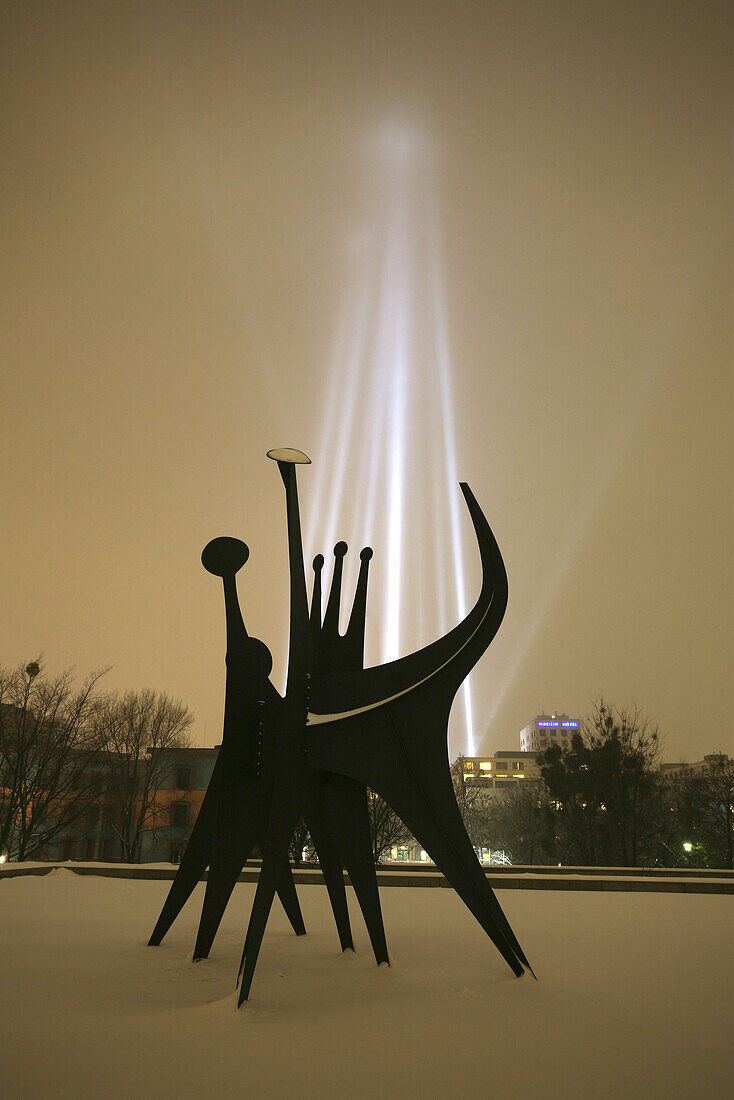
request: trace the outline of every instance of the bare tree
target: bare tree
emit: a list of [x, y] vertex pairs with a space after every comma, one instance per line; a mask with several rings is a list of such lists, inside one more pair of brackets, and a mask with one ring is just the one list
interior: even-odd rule
[[300, 816], [289, 845], [289, 856], [297, 868], [304, 862], [303, 854], [310, 840], [310, 834], [304, 818]]
[[504, 849], [509, 853], [513, 863], [529, 865], [548, 863], [552, 855], [555, 840], [552, 815], [545, 790], [538, 785], [528, 783], [512, 787], [489, 801], [486, 825], [488, 838], [491, 838], [491, 846]]
[[384, 799], [374, 792], [368, 789], [368, 809], [373, 848], [374, 860], [376, 864], [381, 862], [385, 854], [395, 846], [403, 845], [410, 841], [411, 835], [401, 820]]
[[712, 867], [734, 869], [734, 761], [721, 751], [706, 757], [704, 770], [695, 772], [689, 767], [673, 778], [671, 792], [677, 828], [677, 853], [681, 852], [683, 841], [692, 844], [692, 851], [685, 863]]
[[460, 755], [451, 766], [451, 776], [458, 807], [461, 814], [464, 825], [473, 845], [478, 846], [485, 845], [484, 835], [486, 831], [487, 808], [488, 802], [485, 791], [477, 777], [467, 777], [466, 756]]
[[705, 779], [709, 795], [707, 821], [707, 829], [712, 841], [712, 847], [718, 865], [734, 870], [734, 760], [720, 752], [714, 755], [707, 767]]
[[42, 658], [9, 671], [0, 668], [0, 850], [21, 861], [42, 853], [43, 848], [65, 830], [82, 820], [99, 794], [100, 774], [95, 719], [98, 703], [95, 689], [103, 671], [89, 675], [79, 690], [74, 689], [72, 672], [66, 671], [54, 678], [44, 676]]
[[163, 818], [164, 810], [158, 801], [159, 792], [171, 777], [174, 768], [168, 750], [190, 746], [189, 731], [193, 718], [184, 704], [165, 695], [147, 689], [140, 692], [128, 691], [123, 696], [109, 695], [100, 709], [98, 721], [100, 740], [108, 754], [107, 762], [108, 784], [105, 806], [106, 822], [120, 839], [124, 861], [136, 863], [140, 858], [143, 829], [151, 825], [169, 825]]

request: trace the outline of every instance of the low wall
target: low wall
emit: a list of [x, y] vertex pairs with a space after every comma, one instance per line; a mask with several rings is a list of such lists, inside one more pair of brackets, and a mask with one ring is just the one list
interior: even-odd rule
[[[520, 889], [602, 891], [680, 892], [702, 894], [734, 894], [734, 871], [723, 870], [544, 867], [500, 867], [487, 870], [486, 877], [493, 889]], [[63, 863], [35, 863], [3, 865], [0, 869], [0, 879], [24, 875], [45, 875], [58, 868], [70, 870], [77, 874], [107, 877], [172, 881], [178, 869], [172, 865], [137, 865], [70, 862]], [[450, 883], [432, 866], [402, 866], [377, 868], [378, 885], [386, 887], [405, 886], [422, 888], [435, 887], [450, 887]], [[299, 885], [324, 884], [319, 867], [293, 868], [294, 881]], [[239, 882], [256, 882], [259, 877], [259, 862], [245, 867], [239, 877]], [[345, 872], [345, 882], [350, 882]]]

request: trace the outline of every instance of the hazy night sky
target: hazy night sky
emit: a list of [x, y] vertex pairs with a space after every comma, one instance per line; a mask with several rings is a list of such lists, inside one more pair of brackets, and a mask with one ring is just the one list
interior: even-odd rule
[[[667, 760], [734, 748], [732, 683], [731, 10], [729, 3], [313, 3], [97, 3], [7, 3], [2, 10], [3, 524], [1, 662], [9, 666], [44, 651], [50, 671], [111, 665], [110, 688], [151, 686], [182, 698], [194, 710], [197, 743], [219, 742], [224, 688], [224, 620], [221, 584], [199, 565], [200, 549], [216, 534], [238, 535], [252, 550], [238, 583], [246, 624], [274, 653], [279, 688], [284, 674], [288, 600], [283, 488], [266, 449], [287, 444], [307, 451], [314, 464], [299, 471], [307, 556], [345, 537], [352, 553], [373, 542], [368, 660], [380, 661], [386, 632], [404, 653], [430, 641], [458, 619], [457, 576], [471, 605], [479, 588], [478, 555], [457, 480], [468, 480], [496, 533], [509, 573], [510, 601], [503, 628], [471, 676], [475, 747], [484, 752], [517, 746], [519, 729], [543, 708], [585, 713], [598, 693], [620, 704], [636, 702], [661, 725]], [[459, 698], [452, 717], [451, 756], [468, 744]]]

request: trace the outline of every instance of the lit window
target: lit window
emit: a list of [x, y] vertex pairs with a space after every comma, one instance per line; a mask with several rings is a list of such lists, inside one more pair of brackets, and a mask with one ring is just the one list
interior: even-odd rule
[[492, 766], [491, 762], [481, 762], [480, 765], [480, 769], [483, 770], [487, 771], [491, 770]]

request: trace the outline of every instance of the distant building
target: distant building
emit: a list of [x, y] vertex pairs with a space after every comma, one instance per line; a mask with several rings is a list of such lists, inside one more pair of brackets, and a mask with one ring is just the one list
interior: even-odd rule
[[[166, 862], [179, 863], [201, 807], [219, 752], [218, 748], [182, 748], [162, 750], [162, 766], [159, 772], [163, 777], [156, 791], [154, 804], [143, 827], [139, 862]], [[115, 795], [115, 767], [108, 754], [102, 754], [97, 769], [102, 779], [99, 796], [89, 806], [82, 816], [67, 826], [44, 847], [34, 858], [51, 861], [87, 861], [120, 862], [123, 858], [121, 841], [116, 831], [118, 812]]]
[[570, 748], [572, 735], [581, 731], [581, 721], [566, 714], [553, 713], [538, 715], [521, 730], [520, 737], [520, 749], [525, 752], [541, 752], [555, 744], [559, 745], [564, 750]]
[[115, 819], [115, 804], [114, 789], [109, 777], [114, 774], [119, 765], [119, 757], [113, 753], [101, 752], [88, 767], [94, 778], [89, 777], [89, 800], [81, 814], [68, 823], [39, 849], [34, 852], [33, 859], [40, 861], [66, 861], [70, 860], [112, 862], [121, 862], [123, 849], [114, 829]]
[[189, 748], [167, 749], [161, 754], [165, 759], [165, 778], [157, 790], [154, 813], [143, 831], [140, 860], [145, 863], [160, 862], [180, 863], [185, 848], [200, 810], [219, 752], [219, 747], [211, 748]]
[[690, 763], [682, 762], [665, 762], [660, 765], [660, 772], [662, 776], [672, 777], [683, 773], [704, 774], [709, 771], [714, 764], [720, 762], [726, 763], [729, 759], [728, 754], [718, 753], [704, 755], [704, 759], [699, 761]]
[[485, 789], [499, 792], [527, 784], [537, 784], [540, 780], [540, 773], [537, 763], [537, 751], [499, 750], [491, 756], [458, 758], [463, 761], [463, 779], [465, 783], [480, 786]]
[[419, 843], [414, 838], [409, 837], [407, 841], [401, 845], [393, 846], [382, 858], [382, 863], [391, 862], [407, 862], [432, 864], [433, 862]]

